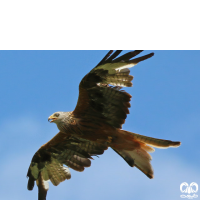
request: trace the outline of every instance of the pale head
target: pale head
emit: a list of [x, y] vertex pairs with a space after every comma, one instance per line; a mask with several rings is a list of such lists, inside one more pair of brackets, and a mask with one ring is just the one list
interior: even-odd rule
[[48, 122], [49, 120], [51, 124], [53, 122], [57, 124], [58, 123], [62, 121], [66, 116], [66, 112], [64, 112], [58, 111], [60, 112], [56, 112], [51, 115], [48, 119]]

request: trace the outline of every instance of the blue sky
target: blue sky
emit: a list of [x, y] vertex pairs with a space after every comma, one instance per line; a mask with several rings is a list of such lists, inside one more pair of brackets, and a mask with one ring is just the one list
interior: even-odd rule
[[[125, 200], [140, 199], [181, 199], [179, 187], [182, 182], [197, 182], [200, 186], [200, 161], [199, 157], [200, 125], [200, 51], [154, 51], [156, 56], [140, 63], [130, 70], [133, 77], [133, 87], [125, 89], [132, 95], [130, 113], [122, 129], [153, 137], [181, 141], [182, 145], [178, 148], [158, 149], [152, 154], [153, 159], [151, 163], [154, 169], [154, 179], [150, 180], [136, 168], [129, 167], [122, 158], [110, 149], [92, 162], [92, 166], [81, 173], [71, 170], [72, 178], [56, 187], [51, 184], [46, 200], [61, 199], [101, 200], [106, 199]], [[33, 200], [37, 199], [37, 186], [31, 192], [27, 190], [27, 181], [26, 174], [33, 155], [40, 146], [52, 138], [58, 131], [56, 125], [48, 123], [47, 118], [56, 111], [70, 111], [74, 109], [78, 96], [78, 85], [83, 76], [91, 70], [103, 57], [108, 51], [0, 51], [0, 101], [1, 105], [0, 126], [0, 148], [1, 152], [0, 173], [1, 180], [0, 187], [1, 198], [6, 200], [17, 199], [24, 200], [28, 199]], [[153, 51], [144, 51], [141, 55], [147, 54]]]

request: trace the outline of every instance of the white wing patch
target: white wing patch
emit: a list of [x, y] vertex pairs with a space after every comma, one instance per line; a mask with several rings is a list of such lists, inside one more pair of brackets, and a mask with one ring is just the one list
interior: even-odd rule
[[[37, 186], [39, 187], [39, 184], [42, 184], [42, 188], [43, 188], [47, 191], [49, 188], [49, 183], [47, 183], [51, 180], [44, 180], [43, 176], [42, 175], [41, 173], [41, 177], [38, 179], [36, 181]], [[39, 181], [39, 179], [40, 179], [40, 180]]]
[[64, 167], [63, 165], [63, 168], [66, 174], [67, 179], [70, 179], [71, 178], [71, 174], [69, 168], [68, 167]]
[[114, 74], [117, 72], [115, 71], [120, 71], [125, 69], [130, 68], [136, 65], [137, 63], [136, 64], [132, 63], [119, 62], [117, 63], [107, 63], [103, 65], [101, 65], [96, 68], [95, 69], [95, 70], [100, 69], [108, 70], [108, 73], [110, 74]]
[[49, 188], [49, 180], [45, 181], [44, 179], [43, 181], [43, 185], [45, 190], [48, 190]]

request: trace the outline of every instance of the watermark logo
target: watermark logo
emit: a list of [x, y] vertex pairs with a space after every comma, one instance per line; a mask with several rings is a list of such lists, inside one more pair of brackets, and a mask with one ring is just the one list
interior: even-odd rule
[[186, 198], [191, 199], [196, 198], [199, 196], [193, 193], [197, 193], [198, 189], [198, 184], [194, 182], [190, 183], [190, 186], [187, 182], [183, 182], [183, 184], [182, 182], [180, 186], [180, 190], [182, 193], [186, 193], [188, 194], [183, 194], [179, 196], [182, 198]]

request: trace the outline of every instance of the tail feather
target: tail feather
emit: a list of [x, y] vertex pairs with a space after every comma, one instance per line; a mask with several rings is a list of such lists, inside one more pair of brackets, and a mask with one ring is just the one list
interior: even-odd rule
[[152, 167], [150, 163], [150, 161], [152, 158], [146, 151], [141, 148], [142, 149], [136, 149], [132, 151], [127, 151], [134, 160], [135, 162], [135, 166], [140, 170], [147, 176], [150, 178], [153, 178], [153, 171]]
[[142, 149], [148, 152], [152, 153], [156, 150], [154, 148], [143, 143], [140, 144]]
[[154, 147], [161, 148], [176, 147], [180, 146], [181, 142], [177, 141], [176, 142], [168, 140], [154, 138], [146, 136], [141, 135], [134, 133], [128, 132], [135, 137], [133, 138], [139, 141], [147, 144]]
[[135, 166], [140, 170], [148, 177], [151, 179], [153, 178], [153, 171], [152, 167], [150, 163], [151, 157], [146, 151], [140, 148], [141, 149], [136, 149], [132, 151], [120, 150], [118, 150], [114, 149], [114, 151], [118, 153], [129, 165], [129, 166], [133, 167]]
[[124, 138], [126, 142], [122, 143], [124, 144], [124, 148], [117, 146], [113, 146], [114, 151], [118, 153], [131, 167], [135, 166], [140, 170], [147, 176], [150, 178], [153, 178], [153, 170], [150, 162], [152, 158], [150, 154], [147, 152], [153, 152], [155, 151], [153, 147], [161, 148], [176, 147], [180, 146], [181, 142], [175, 142], [168, 140], [159, 139], [145, 136], [130, 132], [122, 130], [118, 131], [122, 137], [120, 139]]
[[119, 154], [127, 163], [130, 167], [134, 167], [134, 159], [125, 151], [121, 150], [117, 150], [113, 148], [112, 148], [115, 152]]

